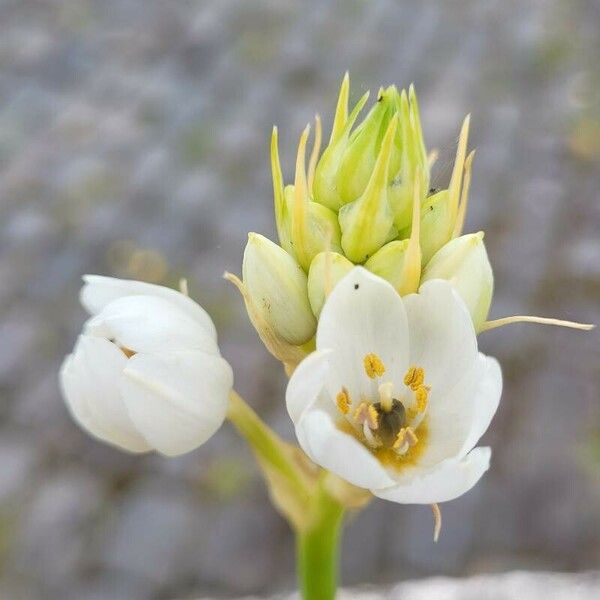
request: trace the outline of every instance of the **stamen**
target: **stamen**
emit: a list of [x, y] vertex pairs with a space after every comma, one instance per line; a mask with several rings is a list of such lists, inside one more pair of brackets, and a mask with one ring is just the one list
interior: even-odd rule
[[487, 321], [483, 324], [480, 331], [485, 331], [513, 323], [532, 323], [558, 326], [587, 331], [595, 328], [595, 324], [587, 324], [563, 320], [533, 316], [513, 316]]
[[414, 391], [415, 391], [424, 384], [425, 373], [423, 367], [411, 366], [405, 375], [404, 380], [404, 384], [409, 387]]
[[345, 415], [349, 412], [351, 401], [349, 394], [346, 388], [342, 386], [342, 390], [337, 394], [336, 399], [336, 404], [340, 412]]
[[355, 411], [354, 416], [354, 420], [360, 425], [367, 423], [369, 428], [373, 430], [376, 430], [378, 426], [377, 416], [377, 412], [375, 408], [370, 404], [366, 402], [362, 402]]
[[126, 347], [120, 346], [118, 346], [119, 348], [127, 358], [129, 358], [133, 357], [136, 353], [136, 352]]
[[442, 523], [442, 516], [441, 511], [438, 504], [436, 503], [430, 505], [433, 513], [434, 521], [434, 542], [437, 543], [441, 531]]
[[385, 412], [391, 412], [393, 405], [393, 382], [387, 382], [380, 385], [378, 389], [379, 393], [380, 400], [380, 404], [382, 408]]
[[366, 421], [363, 424], [363, 433], [367, 442], [371, 447], [376, 448], [381, 446], [381, 442], [375, 438], [373, 434], [371, 429]]
[[415, 390], [415, 395], [417, 406], [416, 406], [418, 413], [422, 413], [426, 410], [428, 402], [429, 387], [422, 385]]
[[415, 446], [418, 442], [418, 438], [411, 427], [403, 427], [399, 431], [396, 439], [392, 447], [395, 450], [401, 449], [405, 444], [408, 444], [408, 447]]
[[363, 362], [365, 371], [368, 377], [372, 379], [382, 376], [385, 372], [385, 367], [382, 361], [378, 355], [374, 353], [370, 353], [365, 356]]

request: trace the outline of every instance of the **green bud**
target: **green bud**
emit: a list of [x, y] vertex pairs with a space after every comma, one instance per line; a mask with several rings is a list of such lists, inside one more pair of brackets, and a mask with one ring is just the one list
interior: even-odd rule
[[475, 234], [469, 234], [453, 239], [445, 245], [431, 258], [424, 271], [421, 279], [422, 283], [432, 279], [444, 279], [450, 281], [465, 302], [473, 319], [475, 330], [479, 332], [487, 318], [491, 303], [493, 292], [493, 274], [483, 239], [483, 231]]
[[421, 210], [421, 246], [423, 262], [426, 265], [435, 253], [451, 239], [454, 226], [454, 218], [452, 212], [448, 190], [442, 190], [428, 197]]
[[250, 233], [244, 254], [242, 270], [244, 287], [249, 298], [261, 319], [268, 324], [279, 337], [290, 344], [298, 346], [304, 344], [312, 338], [316, 330], [316, 321], [309, 304], [307, 288], [307, 276], [293, 258], [283, 249], [263, 236], [256, 233]]
[[307, 126], [301, 136], [297, 156], [295, 182], [294, 186], [287, 186], [284, 194], [287, 207], [286, 213], [290, 219], [286, 222], [291, 247], [290, 252], [297, 260], [303, 269], [307, 272], [313, 259], [319, 252], [330, 249], [336, 251], [340, 250], [341, 234], [338, 219], [336, 213], [324, 206], [310, 200], [305, 167], [305, 157], [309, 128]]
[[342, 203], [346, 204], [355, 200], [364, 192], [369, 181], [381, 147], [382, 141], [390, 121], [394, 113], [394, 107], [391, 100], [392, 93], [387, 90], [380, 90], [377, 101], [364, 120], [351, 135], [337, 173], [337, 187]]
[[341, 87], [329, 145], [324, 151], [316, 166], [312, 191], [316, 202], [336, 211], [342, 206], [343, 202], [338, 189], [338, 171], [346, 149], [348, 145], [351, 129], [368, 98], [369, 92], [365, 93], [357, 103], [348, 117], [349, 76], [346, 74], [342, 83]]
[[385, 279], [390, 283], [399, 291], [404, 288], [406, 276], [406, 260], [410, 239], [391, 241], [385, 245], [371, 257], [367, 261], [364, 266], [373, 273]]
[[388, 241], [394, 238], [398, 234], [393, 225], [394, 218], [387, 199], [389, 165], [393, 142], [398, 122], [396, 114], [390, 122], [368, 184], [363, 194], [356, 200], [343, 206], [339, 213], [339, 220], [342, 232], [341, 245], [346, 256], [354, 263], [362, 263], [366, 260]]
[[315, 316], [318, 318], [326, 299], [326, 297], [333, 289], [339, 280], [341, 279], [354, 267], [353, 263], [339, 253], [325, 251], [316, 255], [311, 264], [308, 276], [308, 295], [311, 307]]
[[412, 218], [412, 210], [414, 194], [414, 188], [417, 171], [421, 171], [422, 185], [420, 189], [424, 192], [429, 186], [429, 168], [427, 154], [423, 137], [417, 98], [413, 87], [411, 84], [408, 95], [404, 89], [401, 94], [395, 96], [396, 108], [399, 115], [400, 125], [398, 135], [395, 141], [396, 153], [396, 162], [390, 172], [390, 181], [389, 200], [394, 216], [394, 223], [397, 229], [400, 230], [410, 225]]

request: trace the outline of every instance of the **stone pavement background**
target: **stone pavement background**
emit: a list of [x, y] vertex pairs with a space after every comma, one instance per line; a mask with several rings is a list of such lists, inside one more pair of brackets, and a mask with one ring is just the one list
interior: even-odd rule
[[[452, 2], [377, 0], [0, 0], [0, 597], [4, 599], [121, 600], [269, 593], [293, 587], [293, 544], [285, 523], [274, 514], [247, 451], [227, 426], [198, 452], [175, 460], [128, 457], [92, 441], [71, 423], [58, 395], [56, 374], [85, 317], [76, 300], [82, 272], [94, 272], [170, 284], [186, 274], [193, 294], [216, 319], [225, 356], [233, 363], [239, 389], [283, 435], [292, 436], [282, 401], [284, 376], [256, 340], [237, 294], [219, 277], [225, 269], [239, 272], [246, 233], [249, 229], [273, 236], [268, 144], [272, 123], [279, 123], [282, 160], [289, 181], [298, 134], [317, 110], [329, 125], [343, 70], [351, 69], [354, 97], [383, 83], [417, 84], [428, 147], [442, 150], [434, 177], [447, 181], [460, 120], [472, 111], [472, 145], [477, 148], [468, 228], [484, 228], [497, 283], [492, 315], [535, 313], [600, 323], [600, 69], [600, 4], [594, 0], [457, 0]], [[525, 569], [580, 571], [597, 567], [600, 560], [600, 355], [597, 334], [521, 325], [483, 335], [480, 345], [504, 364], [505, 390], [502, 405], [484, 441], [494, 447], [493, 468], [473, 492], [444, 507], [444, 529], [440, 543], [432, 545], [430, 509], [373, 502], [345, 531], [343, 583], [390, 583], [408, 578]]]
[[[344, 589], [340, 591], [338, 600], [514, 600], [518, 599], [537, 600], [588, 600], [596, 597], [600, 592], [600, 575], [596, 572], [573, 574], [517, 571], [499, 575], [482, 575], [459, 579], [444, 577], [436, 577], [415, 581], [409, 581], [390, 587], [381, 588], [365, 587], [355, 590]], [[298, 594], [273, 596], [272, 600], [300, 600]], [[256, 597], [247, 597], [239, 600], [260, 600]], [[211, 600], [209, 597], [197, 600]]]

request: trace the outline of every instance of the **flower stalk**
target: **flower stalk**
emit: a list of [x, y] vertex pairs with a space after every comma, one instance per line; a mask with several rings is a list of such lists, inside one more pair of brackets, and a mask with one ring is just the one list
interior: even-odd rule
[[297, 552], [297, 573], [304, 600], [334, 600], [337, 587], [339, 548], [343, 518], [346, 506], [355, 508], [365, 504], [366, 497], [341, 481], [315, 466], [298, 448], [285, 442], [271, 430], [237, 392], [231, 391], [228, 418], [252, 449], [260, 465], [274, 505], [287, 520], [295, 531]]
[[318, 507], [318, 517], [308, 529], [296, 533], [297, 571], [301, 593], [304, 600], [333, 600], [336, 594], [338, 577], [339, 547], [341, 539], [344, 513], [344, 507], [319, 487], [319, 492], [315, 500]]

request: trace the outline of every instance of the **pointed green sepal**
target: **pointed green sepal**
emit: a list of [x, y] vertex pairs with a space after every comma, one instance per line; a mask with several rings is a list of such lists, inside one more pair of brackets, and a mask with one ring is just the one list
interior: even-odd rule
[[405, 89], [397, 98], [397, 107], [400, 117], [399, 139], [395, 145], [401, 149], [401, 157], [397, 170], [391, 171], [389, 197], [390, 204], [394, 215], [395, 226], [400, 230], [409, 226], [412, 219], [415, 179], [418, 169], [422, 175], [421, 188], [423, 192], [428, 189], [430, 176], [426, 151], [423, 137], [417, 98], [412, 84], [407, 95]]
[[382, 143], [380, 152], [367, 187], [362, 195], [356, 200], [342, 207], [339, 214], [339, 220], [342, 232], [341, 244], [345, 255], [354, 263], [362, 263], [366, 260], [395, 235], [393, 224], [393, 215], [388, 204], [387, 193], [388, 170], [393, 141], [398, 121], [396, 114], [391, 120]]
[[392, 94], [385, 90], [380, 90], [377, 101], [363, 121], [354, 131], [351, 135], [337, 174], [337, 187], [342, 203], [347, 204], [357, 199], [364, 191], [371, 177], [387, 127], [394, 113], [394, 109], [391, 99]]
[[337, 185], [338, 172], [343, 156], [348, 144], [352, 127], [369, 96], [369, 92], [366, 92], [357, 103], [351, 113], [344, 122], [344, 127], [337, 133], [336, 129], [338, 120], [337, 112], [330, 143], [323, 153], [316, 166], [313, 185], [313, 193], [315, 201], [335, 211], [339, 210], [343, 203]]
[[341, 234], [337, 217], [333, 211], [324, 206], [310, 200], [305, 167], [305, 160], [306, 146], [309, 130], [308, 126], [301, 135], [297, 156], [295, 182], [293, 189], [293, 204], [291, 208], [291, 239], [292, 251], [302, 268], [307, 272], [315, 255], [326, 249], [339, 250]]

